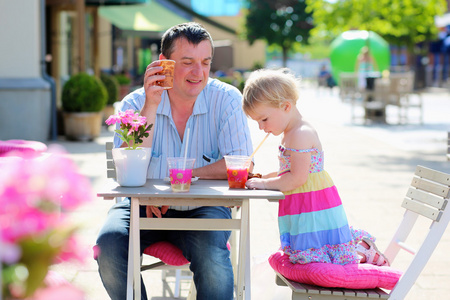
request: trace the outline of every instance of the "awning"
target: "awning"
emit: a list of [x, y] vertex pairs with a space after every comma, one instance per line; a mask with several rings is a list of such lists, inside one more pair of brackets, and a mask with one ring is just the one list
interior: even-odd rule
[[99, 15], [106, 19], [119, 28], [123, 30], [126, 35], [136, 35], [154, 38], [160, 38], [164, 32], [172, 26], [191, 21], [176, 14], [152, 0], [150, 3], [143, 5], [121, 6], [107, 6], [99, 8]]
[[97, 6], [102, 5], [124, 5], [139, 4], [143, 4], [148, 2], [148, 0], [85, 0], [85, 4], [88, 5], [93, 5]]

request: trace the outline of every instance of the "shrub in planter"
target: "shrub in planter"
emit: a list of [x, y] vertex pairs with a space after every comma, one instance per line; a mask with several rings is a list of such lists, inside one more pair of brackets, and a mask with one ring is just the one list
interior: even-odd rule
[[101, 80], [105, 86], [108, 94], [108, 97], [107, 104], [103, 111], [103, 115], [102, 124], [107, 125], [104, 123], [109, 116], [114, 114], [115, 110], [113, 104], [119, 100], [119, 89], [120, 87], [117, 79], [113, 76], [106, 73], [102, 73], [100, 77]]
[[71, 140], [79, 140], [83, 141], [90, 140], [100, 135], [102, 123], [103, 110], [106, 105], [108, 95], [105, 86], [100, 79], [85, 73], [80, 73], [71, 77], [66, 83], [63, 88], [62, 99], [62, 104], [64, 124], [64, 129], [66, 137]]
[[130, 91], [131, 84], [131, 80], [127, 75], [123, 74], [116, 74], [115, 77], [119, 83], [120, 87], [119, 98], [119, 100], [122, 100]]
[[118, 101], [119, 91], [119, 83], [117, 79], [113, 76], [105, 73], [102, 73], [100, 77], [101, 80], [105, 86], [108, 96], [107, 101], [107, 105], [112, 105], [116, 102]]
[[119, 85], [123, 86], [121, 85], [130, 85], [131, 83], [131, 79], [127, 76], [124, 74], [118, 74], [116, 75], [115, 76], [115, 77], [117, 80], [119, 84]]
[[80, 73], [71, 77], [64, 85], [62, 95], [62, 107], [64, 112], [100, 112], [106, 105], [108, 95], [104, 84], [99, 79], [94, 76], [89, 75], [85, 73]]

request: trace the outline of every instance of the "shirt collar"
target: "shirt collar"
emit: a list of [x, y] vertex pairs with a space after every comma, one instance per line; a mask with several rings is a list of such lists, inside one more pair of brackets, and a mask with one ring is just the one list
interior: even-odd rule
[[[206, 114], [208, 109], [207, 108], [206, 94], [205, 89], [206, 91], [207, 87], [205, 87], [196, 99], [193, 110], [193, 115]], [[171, 112], [170, 102], [167, 91], [163, 91], [162, 96], [161, 102], [159, 105], [157, 110], [157, 114], [161, 114], [163, 115], [170, 116]]]

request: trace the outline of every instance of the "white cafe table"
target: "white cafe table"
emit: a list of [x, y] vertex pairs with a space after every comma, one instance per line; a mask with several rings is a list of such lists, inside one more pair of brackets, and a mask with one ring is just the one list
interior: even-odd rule
[[[145, 185], [141, 187], [121, 187], [114, 179], [108, 179], [104, 186], [96, 195], [107, 200], [117, 197], [131, 197], [130, 234], [130, 242], [128, 262], [127, 299], [132, 299], [134, 286], [134, 299], [140, 299], [140, 244], [139, 233], [140, 229], [177, 230], [240, 230], [239, 247], [239, 255], [237, 275], [237, 299], [251, 300], [250, 259], [250, 236], [249, 199], [274, 201], [285, 198], [280, 191], [265, 190], [229, 189], [227, 180], [200, 180], [193, 182], [189, 192], [183, 193], [173, 193], [170, 184], [160, 179], [148, 179]], [[139, 205], [156, 205], [211, 206], [241, 206], [241, 219], [192, 219], [170, 218], [139, 218]]]

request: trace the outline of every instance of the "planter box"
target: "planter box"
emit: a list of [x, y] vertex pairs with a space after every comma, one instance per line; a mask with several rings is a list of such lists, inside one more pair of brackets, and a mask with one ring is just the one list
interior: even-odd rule
[[75, 113], [71, 113], [63, 112], [64, 123], [65, 135], [67, 139], [71, 140], [80, 141], [90, 141], [99, 136], [101, 132], [103, 112], [91, 112]]

